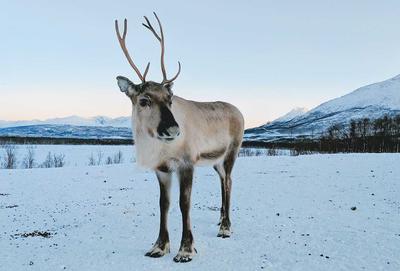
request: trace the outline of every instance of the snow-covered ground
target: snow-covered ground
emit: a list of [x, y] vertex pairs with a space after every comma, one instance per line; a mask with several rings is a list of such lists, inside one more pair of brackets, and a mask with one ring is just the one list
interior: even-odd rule
[[[226, 239], [217, 238], [220, 200], [220, 185], [216, 173], [210, 168], [197, 168], [195, 175], [191, 213], [194, 237], [198, 254], [191, 263], [177, 264], [172, 260], [179, 247], [181, 228], [177, 182], [173, 186], [169, 224], [172, 254], [156, 259], [143, 256], [158, 235], [158, 184], [153, 173], [137, 168], [134, 163], [96, 166], [91, 167], [82, 165], [53, 169], [32, 169], [0, 170], [0, 270], [196, 270], [396, 270], [400, 270], [400, 154], [349, 154], [343, 155], [277, 156], [267, 157], [239, 157], [233, 173], [232, 218], [233, 237]], [[48, 238], [37, 236], [22, 237], [35, 231], [49, 232]]]

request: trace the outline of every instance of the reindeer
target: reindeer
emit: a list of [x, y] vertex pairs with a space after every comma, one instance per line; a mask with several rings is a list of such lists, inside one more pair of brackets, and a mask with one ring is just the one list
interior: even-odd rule
[[127, 49], [125, 40], [127, 32], [127, 20], [124, 21], [124, 28], [122, 37], [116, 19], [115, 24], [116, 33], [123, 53], [141, 81], [141, 84], [135, 84], [125, 77], [118, 76], [117, 80], [120, 90], [128, 96], [132, 104], [132, 126], [136, 148], [137, 161], [139, 165], [154, 170], [158, 179], [160, 190], [160, 224], [158, 237], [154, 245], [145, 255], [151, 257], [160, 257], [170, 252], [169, 236], [167, 226], [168, 211], [170, 203], [170, 190], [172, 173], [176, 173], [179, 179], [180, 193], [179, 203], [182, 216], [183, 231], [179, 252], [174, 258], [174, 262], [186, 262], [191, 261], [197, 251], [194, 247], [194, 241], [191, 227], [190, 214], [191, 195], [194, 167], [201, 165], [212, 165], [220, 177], [222, 197], [222, 205], [220, 211], [220, 228], [217, 236], [224, 238], [231, 236], [231, 223], [229, 214], [232, 182], [231, 173], [242, 141], [244, 124], [243, 116], [237, 108], [230, 104], [223, 102], [199, 102], [187, 100], [174, 95], [172, 91], [173, 81], [179, 76], [181, 69], [180, 61], [178, 71], [174, 77], [167, 79], [164, 57], [165, 50], [163, 29], [158, 16], [154, 13], [159, 26], [159, 33], [157, 33], [146, 16], [144, 26], [151, 31], [161, 45], [161, 70], [164, 78], [161, 83], [145, 80], [151, 63], [146, 66], [143, 76], [134, 63]]

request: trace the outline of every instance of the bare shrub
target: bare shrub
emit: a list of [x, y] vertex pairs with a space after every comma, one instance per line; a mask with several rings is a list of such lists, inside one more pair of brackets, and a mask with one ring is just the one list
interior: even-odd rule
[[88, 165], [90, 166], [101, 165], [102, 163], [103, 158], [104, 156], [104, 152], [102, 150], [98, 150], [96, 156], [96, 158], [93, 153], [93, 151], [89, 157], [89, 160]]
[[270, 156], [276, 156], [277, 154], [277, 150], [274, 148], [269, 148], [267, 152], [267, 155]]
[[113, 160], [109, 155], [106, 160], [106, 165], [108, 165], [113, 164]]
[[263, 156], [267, 155], [265, 149], [261, 149], [247, 148], [241, 148], [238, 154], [239, 157], [246, 157], [259, 156]]
[[15, 169], [17, 166], [17, 158], [16, 147], [12, 145], [6, 145], [2, 148], [4, 148], [4, 155], [2, 165], [3, 168], [8, 169]]
[[28, 169], [32, 168], [36, 166], [35, 157], [35, 152], [33, 148], [32, 147], [28, 147], [27, 149], [27, 153], [24, 157], [22, 163], [23, 167]]
[[41, 165], [41, 167], [46, 168], [55, 168], [64, 167], [66, 163], [65, 160], [65, 154], [53, 154], [50, 152], [49, 151], [45, 159], [45, 160]]
[[53, 157], [51, 153], [52, 152], [48, 152], [47, 156], [46, 156], [45, 160], [41, 165], [42, 168], [50, 168], [54, 167], [54, 162]]
[[97, 158], [96, 165], [101, 165], [104, 154], [104, 152], [100, 150], [98, 150], [97, 154]]
[[239, 157], [244, 157], [253, 156], [253, 152], [252, 149], [248, 148], [241, 148], [238, 154]]
[[88, 164], [89, 166], [93, 166], [96, 165], [95, 160], [93, 153], [91, 153], [90, 157], [89, 155], [89, 160]]
[[54, 154], [53, 157], [53, 161], [54, 167], [59, 168], [64, 166], [65, 164], [65, 154], [57, 154], [59, 155]]
[[121, 150], [120, 150], [114, 155], [113, 159], [113, 163], [115, 164], [118, 164], [123, 163], [123, 154]]

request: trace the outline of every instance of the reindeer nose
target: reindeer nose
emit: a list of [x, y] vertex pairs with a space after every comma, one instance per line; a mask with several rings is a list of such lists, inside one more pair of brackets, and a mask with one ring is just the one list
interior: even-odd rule
[[164, 130], [158, 132], [158, 138], [162, 140], [168, 141], [172, 141], [173, 140], [180, 135], [180, 131], [179, 126], [175, 125], [173, 126], [171, 126]]
[[171, 126], [173, 127], [169, 127], [167, 130], [167, 132], [171, 137], [175, 137], [179, 136], [180, 132], [179, 126]]

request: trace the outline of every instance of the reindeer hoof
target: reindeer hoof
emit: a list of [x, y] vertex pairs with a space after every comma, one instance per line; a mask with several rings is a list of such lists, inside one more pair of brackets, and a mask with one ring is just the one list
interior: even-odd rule
[[231, 232], [230, 229], [225, 227], [221, 226], [219, 231], [217, 235], [217, 237], [228, 238], [231, 236]]
[[192, 261], [193, 258], [197, 251], [194, 247], [181, 247], [178, 253], [174, 258], [173, 260], [176, 262], [178, 262], [183, 263]]
[[154, 258], [158, 258], [163, 256], [169, 253], [170, 252], [170, 248], [169, 243], [164, 244], [160, 244], [156, 243], [145, 255], [146, 256]]

